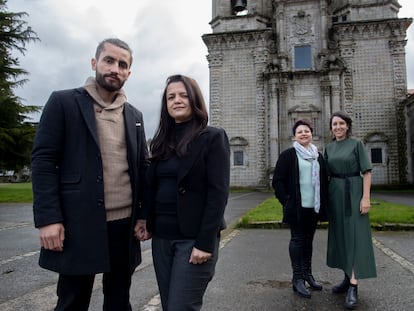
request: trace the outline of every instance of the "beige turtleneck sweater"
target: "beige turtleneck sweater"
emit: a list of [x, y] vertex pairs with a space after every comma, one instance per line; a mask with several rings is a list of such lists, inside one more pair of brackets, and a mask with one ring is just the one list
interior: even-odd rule
[[129, 169], [127, 158], [127, 149], [123, 113], [126, 97], [123, 89], [119, 90], [115, 99], [112, 103], [105, 103], [100, 97], [97, 91], [95, 78], [89, 77], [86, 82], [84, 87], [89, 94], [95, 101], [94, 106], [96, 121], [103, 167], [104, 193], [104, 198], [106, 211], [107, 221], [117, 220], [130, 217], [131, 213], [132, 199], [132, 190], [130, 182]]

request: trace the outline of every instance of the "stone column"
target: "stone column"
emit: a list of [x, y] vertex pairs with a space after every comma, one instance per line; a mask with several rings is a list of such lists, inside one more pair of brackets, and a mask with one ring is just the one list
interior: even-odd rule
[[222, 105], [220, 95], [220, 87], [222, 82], [221, 79], [222, 74], [221, 74], [223, 63], [223, 57], [222, 53], [216, 52], [211, 52], [207, 57], [209, 65], [210, 71], [210, 104], [209, 108], [210, 112], [209, 115], [210, 124], [213, 126], [220, 126], [222, 123]]
[[270, 163], [267, 165], [272, 168], [275, 164], [279, 154], [281, 152], [280, 148], [279, 131], [279, 103], [278, 79], [274, 77], [274, 74], [270, 74], [273, 76], [267, 80], [267, 84], [269, 106], [268, 113], [268, 121], [267, 119], [269, 130], [269, 148], [270, 152], [269, 159]]
[[256, 122], [257, 129], [256, 138], [257, 136], [256, 146], [258, 181], [259, 186], [268, 187], [268, 178], [267, 174], [268, 162], [267, 147], [269, 143], [266, 138], [268, 137], [267, 132], [268, 122], [267, 124], [266, 103], [265, 99], [266, 97], [264, 83], [264, 78], [263, 76], [268, 59], [269, 50], [265, 47], [259, 45], [253, 52], [253, 57], [256, 82], [256, 90], [255, 94], [256, 104], [256, 116], [257, 124]]
[[397, 145], [398, 153], [397, 151], [398, 163], [398, 175], [397, 179], [399, 183], [407, 183], [408, 165], [407, 157], [408, 159], [407, 144], [407, 136], [405, 123], [404, 104], [402, 102], [406, 97], [406, 91], [407, 87], [406, 74], [405, 51], [406, 40], [389, 40], [390, 48], [394, 71], [394, 93], [396, 113], [397, 133], [397, 139], [398, 143]]

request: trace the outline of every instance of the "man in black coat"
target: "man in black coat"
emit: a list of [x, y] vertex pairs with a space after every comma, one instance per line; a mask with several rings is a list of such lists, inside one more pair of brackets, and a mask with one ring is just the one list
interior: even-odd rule
[[98, 45], [95, 56], [91, 62], [96, 78], [89, 77], [84, 86], [76, 89], [53, 92], [44, 108], [32, 150], [32, 174], [34, 201], [34, 222], [39, 231], [41, 249], [39, 266], [60, 273], [57, 288], [58, 302], [55, 310], [88, 310], [95, 274], [103, 272], [104, 310], [131, 310], [129, 295], [132, 274], [141, 260], [140, 242], [134, 236], [134, 227], [141, 228], [141, 206], [146, 203], [143, 197], [148, 155], [142, 113], [126, 102], [126, 97], [122, 88], [130, 73], [132, 53], [128, 45], [119, 39], [106, 39]]

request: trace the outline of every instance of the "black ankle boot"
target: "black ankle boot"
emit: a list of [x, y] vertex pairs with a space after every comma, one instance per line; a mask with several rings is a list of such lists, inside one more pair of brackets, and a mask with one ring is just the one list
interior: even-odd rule
[[306, 298], [311, 298], [311, 294], [309, 290], [306, 288], [305, 283], [303, 279], [293, 279], [292, 282], [293, 287], [293, 291], [297, 293], [300, 296]]
[[309, 275], [305, 275], [305, 281], [309, 284], [312, 289], [317, 290], [322, 290], [322, 285], [316, 282], [312, 274], [307, 274]]
[[337, 285], [332, 288], [332, 293], [339, 294], [339, 293], [343, 293], [347, 292], [348, 289], [350, 285], [350, 281], [349, 277], [345, 274], [345, 278], [344, 279], [341, 283]]
[[357, 285], [351, 284], [350, 283], [345, 301], [345, 308], [348, 309], [352, 310], [357, 307], [358, 298], [357, 295]]

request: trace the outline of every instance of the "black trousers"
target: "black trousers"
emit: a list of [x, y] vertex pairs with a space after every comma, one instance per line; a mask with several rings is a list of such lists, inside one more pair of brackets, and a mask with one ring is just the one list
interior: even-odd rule
[[294, 279], [303, 279], [307, 275], [313, 274], [312, 273], [311, 265], [313, 249], [313, 240], [318, 220], [318, 215], [315, 213], [313, 208], [302, 208], [301, 213], [301, 222], [294, 224], [290, 224], [291, 239], [289, 245], [289, 253], [291, 261]]
[[[124, 219], [108, 222], [108, 233], [110, 266], [110, 272], [103, 273], [102, 281], [104, 298], [103, 307], [103, 311], [128, 311], [132, 310], [129, 299], [129, 294], [132, 274], [129, 268], [129, 246], [131, 218]], [[95, 274], [87, 275], [66, 275], [60, 274], [57, 287], [58, 302], [55, 311], [87, 311], [89, 307], [95, 276]]]
[[202, 264], [195, 264], [189, 263], [190, 255], [194, 245], [194, 240], [169, 240], [153, 237], [152, 242], [153, 261], [162, 304], [163, 311], [190, 311], [201, 310], [203, 298], [206, 289], [214, 274], [218, 256], [219, 238], [218, 236], [215, 250], [212, 257], [206, 262]]

